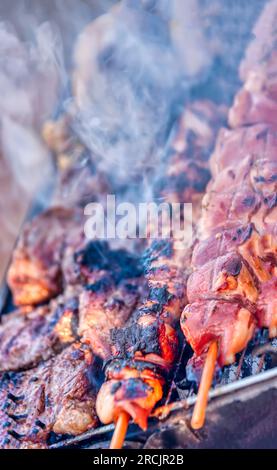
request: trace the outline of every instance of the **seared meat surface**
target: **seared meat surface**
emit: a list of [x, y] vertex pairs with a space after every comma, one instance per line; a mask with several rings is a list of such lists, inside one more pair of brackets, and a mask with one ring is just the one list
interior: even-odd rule
[[[72, 243], [63, 254], [60, 268], [66, 281], [65, 293], [45, 306], [26, 311], [17, 311], [6, 316], [0, 328], [0, 364], [2, 371], [0, 386], [3, 406], [3, 416], [1, 416], [1, 447], [26, 448], [47, 446], [50, 433], [77, 435], [97, 425], [97, 420], [94, 409], [95, 401], [95, 384], [92, 350], [104, 359], [109, 358], [112, 341], [110, 334], [112, 328], [123, 326], [134, 309], [141, 294], [142, 280], [142, 266], [138, 258], [123, 250], [113, 250], [104, 242], [87, 242], [79, 227], [70, 232]], [[85, 344], [77, 343], [78, 338]], [[36, 368], [22, 371], [31, 367]]]
[[13, 294], [14, 303], [17, 305], [35, 305], [47, 300], [61, 292], [62, 286], [62, 281], [61, 262], [66, 243], [66, 239], [68, 232], [76, 227], [82, 225], [81, 215], [78, 211], [64, 208], [53, 208], [46, 211], [27, 224], [23, 230], [14, 253], [7, 279]]
[[66, 434], [77, 435], [97, 425], [97, 419], [94, 408], [95, 402], [95, 391], [92, 379], [93, 357], [89, 350], [77, 343], [67, 348], [60, 354], [41, 364], [37, 368], [22, 372], [7, 372], [1, 374], [1, 397], [0, 444], [1, 448], [20, 447], [47, 446], [47, 441], [52, 431], [58, 434]]
[[135, 307], [141, 294], [142, 280], [142, 269], [140, 259], [123, 249], [112, 250], [107, 242], [93, 241], [88, 241], [81, 235], [78, 244], [68, 246], [64, 262], [64, 275], [68, 284], [79, 286], [80, 297], [79, 314], [79, 325], [78, 332], [82, 341], [90, 345], [95, 353], [104, 359], [109, 358], [111, 351], [111, 344], [110, 331], [116, 327], [121, 327], [125, 324]]
[[83, 342], [90, 344], [95, 354], [104, 359], [110, 357], [112, 341], [110, 334], [112, 329], [118, 327], [123, 327], [129, 318], [137, 303], [140, 295], [138, 280], [129, 279], [121, 281], [119, 285], [115, 285], [112, 279], [107, 277], [87, 286], [80, 296], [80, 316], [78, 332]]
[[0, 371], [20, 370], [32, 367], [40, 362], [49, 358], [74, 341], [76, 338], [78, 303], [76, 299], [64, 301], [60, 298], [59, 301], [52, 301], [49, 305], [36, 308], [26, 315], [19, 311], [3, 316], [0, 328]]

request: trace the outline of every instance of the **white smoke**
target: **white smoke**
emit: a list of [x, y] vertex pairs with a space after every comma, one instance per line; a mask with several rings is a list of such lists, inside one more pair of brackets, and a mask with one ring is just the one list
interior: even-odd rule
[[33, 42], [25, 43], [21, 41], [13, 30], [11, 26], [5, 23], [0, 23], [0, 106], [1, 116], [6, 115], [15, 120], [38, 129], [45, 119], [51, 114], [53, 109], [57, 102], [60, 88], [65, 80], [65, 73], [63, 63], [61, 43], [57, 33], [48, 22], [39, 26], [34, 32]]
[[33, 42], [25, 43], [20, 40], [10, 25], [1, 22], [0, 27], [0, 115], [1, 137], [1, 148], [3, 155], [10, 167], [14, 180], [14, 184], [18, 184], [25, 193], [30, 195], [43, 184], [49, 176], [51, 168], [51, 159], [39, 136], [39, 132], [42, 124], [51, 114], [58, 101], [60, 91], [66, 80], [66, 76], [63, 63], [61, 42], [55, 30], [47, 23], [40, 25], [34, 32]]
[[183, 104], [185, 94], [191, 84], [202, 78], [211, 63], [211, 58], [202, 36], [198, 21], [197, 0], [190, 0], [183, 2], [176, 0], [172, 2], [138, 1], [127, 0], [92, 23], [82, 32], [75, 48], [75, 65], [73, 82], [74, 102], [77, 107], [76, 129], [82, 140], [99, 158], [99, 168], [112, 174], [119, 183], [132, 184], [132, 179], [147, 177], [151, 169], [158, 169], [162, 151], [171, 121]]
[[0, 180], [1, 190], [0, 213], [1, 234], [0, 251], [0, 277], [6, 264], [21, 222], [25, 215], [30, 199], [40, 192], [51, 179], [53, 168], [52, 160], [40, 137], [40, 129], [44, 120], [51, 115], [59, 100], [59, 94], [65, 83], [66, 79], [63, 63], [62, 46], [57, 31], [48, 23], [44, 23], [34, 29], [32, 40], [23, 42], [10, 24], [2, 22], [0, 26]]

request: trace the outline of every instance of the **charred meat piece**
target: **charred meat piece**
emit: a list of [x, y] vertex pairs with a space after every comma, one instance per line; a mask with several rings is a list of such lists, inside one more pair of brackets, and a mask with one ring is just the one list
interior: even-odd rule
[[26, 225], [16, 247], [8, 274], [8, 283], [12, 291], [15, 305], [35, 305], [47, 300], [52, 297], [57, 295], [62, 290], [62, 280], [61, 263], [66, 241], [67, 233], [75, 227], [82, 225], [81, 216], [79, 212], [74, 210], [61, 208], [52, 208], [43, 213]]
[[232, 131], [224, 130], [220, 133], [215, 151], [212, 157], [212, 168], [214, 177], [203, 200], [203, 212], [200, 227], [200, 235], [202, 239], [207, 238], [211, 233], [215, 233], [220, 230], [242, 225], [246, 225], [252, 222], [260, 233], [265, 233], [276, 235], [277, 197], [277, 173], [276, 150], [277, 140], [276, 133], [272, 127], [265, 125], [256, 125], [247, 128], [237, 129]]
[[85, 237], [82, 229], [74, 239], [70, 239], [65, 253], [63, 267], [64, 277], [67, 284], [73, 284], [87, 285], [92, 284], [102, 278], [108, 273], [112, 278], [117, 285], [123, 279], [137, 278], [141, 275], [142, 271], [138, 258], [124, 249], [112, 249], [106, 241], [100, 241], [96, 240], [88, 241]]
[[188, 281], [187, 290], [188, 297], [190, 304], [198, 300], [218, 298], [229, 300], [230, 296], [235, 297], [242, 303], [255, 302], [258, 297], [258, 292], [255, 283], [255, 279], [251, 273], [246, 263], [240, 255], [232, 252], [231, 254], [220, 256], [198, 268], [190, 277]]
[[80, 311], [78, 332], [83, 343], [89, 343], [95, 354], [104, 359], [110, 358], [112, 342], [110, 333], [113, 328], [119, 328], [124, 326], [132, 313], [138, 301], [140, 294], [138, 280], [131, 279], [123, 280], [117, 285], [114, 283], [113, 279], [108, 276], [100, 280], [87, 286], [82, 292], [80, 296]]
[[151, 362], [139, 361], [135, 361], [131, 360], [114, 360], [106, 369], [107, 380], [102, 386], [98, 394], [96, 404], [97, 413], [103, 423], [109, 423], [116, 419], [121, 410], [125, 410], [144, 431], [147, 427], [147, 420], [149, 415], [156, 404], [163, 396], [164, 374], [161, 374], [158, 367], [154, 366]]
[[19, 311], [3, 316], [2, 324], [0, 326], [0, 371], [20, 370], [32, 367], [40, 362], [49, 358], [61, 350], [76, 339], [76, 334], [78, 303], [76, 299], [64, 301], [60, 298], [59, 301], [53, 301], [47, 306], [39, 307], [27, 314], [24, 314]]
[[1, 448], [11, 447], [41, 447], [46, 446], [50, 433], [78, 435], [97, 425], [97, 420], [94, 409], [95, 405], [95, 394], [92, 371], [93, 363], [93, 357], [90, 351], [77, 343], [64, 350], [61, 354], [43, 363], [36, 368], [25, 372], [13, 372], [2, 374], [1, 381], [2, 404], [1, 435]]
[[153, 363], [166, 370], [170, 368], [170, 366], [175, 360], [178, 349], [178, 341], [175, 330], [171, 326], [155, 315], [146, 314], [142, 314], [139, 310], [132, 323], [123, 329], [114, 329], [112, 332], [113, 347], [112, 348], [114, 357], [124, 357]]
[[114, 328], [124, 326], [135, 308], [142, 291], [142, 267], [139, 258], [123, 249], [111, 249], [107, 242], [93, 241], [86, 241], [81, 233], [78, 242], [73, 245], [69, 245], [66, 251], [64, 263], [64, 275], [68, 285], [79, 286], [79, 325], [78, 332], [82, 341], [90, 345], [95, 354], [105, 359], [109, 358], [111, 353], [111, 344], [110, 331]]
[[[188, 281], [188, 289], [187, 293], [190, 304], [186, 306], [182, 315], [181, 326], [187, 339], [197, 354], [201, 354], [213, 340], [217, 340], [219, 347], [219, 361], [221, 365], [229, 364], [235, 360], [235, 354], [245, 348], [253, 333], [256, 326], [269, 328], [270, 337], [276, 336], [276, 327], [277, 315], [275, 298], [276, 288], [276, 268], [277, 264], [276, 255], [277, 241], [275, 236], [260, 236], [254, 228], [248, 231], [238, 228], [212, 236], [207, 240], [199, 243], [195, 250], [194, 257], [195, 269]], [[205, 262], [203, 257], [210, 245], [210, 260]], [[230, 251], [230, 255], [221, 255], [227, 245]]]
[[190, 257], [190, 250], [185, 250], [180, 247], [175, 238], [163, 240], [154, 240], [145, 252], [143, 257], [145, 277], [148, 283], [149, 289], [149, 293], [147, 301], [139, 309], [142, 314], [157, 314], [167, 323], [174, 325], [179, 319], [179, 313], [186, 301], [186, 284], [188, 268], [188, 261]]

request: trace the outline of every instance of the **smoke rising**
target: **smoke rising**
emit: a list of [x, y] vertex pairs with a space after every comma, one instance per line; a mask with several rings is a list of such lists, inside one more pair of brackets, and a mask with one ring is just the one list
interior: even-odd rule
[[57, 103], [60, 91], [65, 83], [66, 77], [62, 55], [62, 45], [57, 31], [48, 23], [41, 24], [34, 30], [32, 40], [26, 41], [21, 40], [12, 25], [6, 22], [0, 22], [0, 29], [0, 166], [0, 183], [2, 192], [1, 196], [0, 211], [1, 234], [0, 251], [1, 259], [0, 276], [4, 268], [5, 262], [11, 249], [30, 199], [36, 194], [41, 194], [41, 188], [50, 180], [53, 173], [53, 166], [49, 153], [42, 142], [39, 134], [41, 126], [45, 119], [50, 116]]
[[[73, 128], [80, 139], [91, 151], [97, 167], [112, 177], [116, 189], [127, 187], [132, 199], [139, 197], [141, 201], [151, 199], [154, 179], [159, 178], [166, 164], [164, 150], [170, 128], [187, 98], [212, 96], [216, 101], [229, 100], [238, 85], [237, 66], [249, 38], [249, 33], [259, 10], [265, 2], [252, 2], [251, 9], [248, 0], [224, 2], [217, 0], [124, 0], [118, 3], [111, 0], [14, 0], [10, 2], [3, 0], [0, 6], [0, 18], [6, 21], [0, 23], [0, 149], [2, 172], [0, 182], [5, 181], [5, 194], [0, 208], [1, 224], [8, 234], [17, 233], [19, 216], [9, 215], [9, 211], [27, 206], [24, 202], [40, 190], [53, 171], [52, 158], [40, 139], [40, 130], [44, 121], [58, 111], [73, 112]], [[61, 103], [61, 98], [69, 88], [67, 99]]]
[[[140, 2], [126, 1], [92, 23], [82, 32], [76, 44], [74, 56], [74, 75], [73, 84], [74, 100], [77, 107], [77, 118], [75, 122], [75, 128], [81, 139], [99, 159], [99, 166], [102, 171], [112, 172], [116, 180], [121, 184], [146, 177], [151, 169], [159, 172], [159, 163], [169, 128], [184, 102], [189, 85], [205, 72], [209, 64], [209, 53], [202, 54], [203, 40], [199, 27], [197, 34], [191, 35], [191, 31], [197, 29], [195, 18], [198, 12], [192, 8], [196, 4], [195, 0], [190, 0], [188, 6], [192, 10], [185, 8], [182, 15], [175, 2]], [[190, 35], [189, 50], [181, 47], [182, 41]], [[191, 49], [200, 51], [195, 55], [191, 54]]]

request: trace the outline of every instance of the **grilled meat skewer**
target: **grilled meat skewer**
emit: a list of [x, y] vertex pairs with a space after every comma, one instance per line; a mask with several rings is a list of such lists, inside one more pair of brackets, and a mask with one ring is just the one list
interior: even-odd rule
[[[15, 303], [23, 305], [26, 311], [30, 311], [30, 304], [41, 302], [63, 290], [66, 299], [77, 298], [79, 306], [78, 325], [78, 333], [84, 342], [90, 343], [95, 353], [104, 359], [109, 353], [109, 332], [112, 328], [124, 325], [135, 306], [140, 294], [141, 280], [141, 268], [138, 258], [122, 249], [112, 250], [106, 242], [90, 241], [85, 238], [83, 227], [84, 219], [79, 209], [74, 210], [53, 208], [44, 212], [29, 223], [23, 232], [16, 249], [8, 276], [9, 283], [13, 293]], [[33, 313], [26, 320], [26, 328], [32, 329], [32, 324], [28, 320], [37, 314]]]
[[[6, 316], [0, 330], [1, 343], [0, 352], [0, 364], [3, 370], [9, 371], [4, 377], [1, 387], [5, 391], [7, 382], [10, 391], [11, 383], [10, 378], [16, 381], [16, 389], [12, 388], [12, 396], [22, 396], [22, 400], [16, 405], [16, 413], [22, 416], [10, 430], [8, 417], [3, 417], [3, 446], [20, 447], [46, 446], [50, 432], [76, 435], [86, 431], [97, 423], [94, 413], [94, 387], [92, 350], [104, 359], [110, 351], [111, 343], [109, 332], [114, 326], [123, 326], [139, 298], [141, 283], [141, 267], [137, 257], [128, 253], [124, 250], [111, 250], [106, 242], [87, 242], [78, 227], [71, 235], [74, 236], [64, 253], [61, 265], [63, 276], [67, 286], [64, 295], [52, 301], [49, 305], [37, 308], [28, 313], [16, 312]], [[43, 424], [42, 429], [36, 428], [33, 434], [34, 424], [31, 417], [27, 418], [26, 408], [30, 405], [28, 398], [29, 394], [40, 417], [36, 419]], [[50, 402], [45, 412], [40, 396], [42, 392]], [[11, 373], [11, 371], [35, 366], [39, 363], [37, 367], [24, 372]], [[39, 380], [32, 390], [33, 376], [39, 375]], [[84, 391], [85, 395], [80, 395], [82, 391], [82, 383], [86, 384]], [[68, 393], [63, 399], [63, 392], [69, 387]], [[65, 376], [61, 375], [60, 367], [64, 368]], [[85, 344], [77, 343], [78, 338]]]
[[107, 242], [93, 241], [86, 241], [82, 235], [80, 242], [74, 247], [69, 244], [64, 261], [64, 276], [67, 283], [77, 287], [79, 291], [79, 318], [78, 333], [82, 342], [89, 344], [95, 354], [105, 360], [111, 356], [111, 343], [110, 332], [113, 328], [124, 326], [135, 307], [141, 295], [142, 285], [142, 270], [139, 258], [123, 249], [111, 249]]
[[0, 331], [0, 369], [5, 370], [15, 370], [29, 367], [50, 356], [78, 338], [84, 343], [89, 344], [95, 354], [106, 360], [110, 356], [111, 348], [110, 331], [116, 327], [121, 327], [125, 324], [135, 307], [143, 289], [141, 276], [142, 272], [139, 259], [122, 249], [112, 251], [106, 242], [92, 241], [87, 241], [84, 236], [82, 228], [77, 227], [76, 231], [67, 236], [67, 242], [70, 238], [69, 246], [64, 250], [60, 265], [63, 282], [65, 286], [64, 295], [52, 300], [49, 305], [36, 308], [28, 312], [21, 311], [5, 316]]
[[[190, 263], [190, 248], [181, 250], [177, 247], [178, 241], [171, 238], [164, 240], [154, 240], [146, 251], [144, 257], [144, 275], [148, 285], [149, 293], [144, 302], [135, 310], [126, 327], [113, 330], [112, 335], [112, 355], [106, 367], [106, 381], [101, 388], [97, 398], [97, 412], [101, 422], [108, 423], [116, 420], [122, 411], [127, 412], [142, 429], [146, 429], [148, 417], [156, 403], [163, 397], [166, 381], [176, 359], [178, 351], [178, 339], [176, 327], [182, 308], [186, 302], [186, 284]], [[197, 221], [198, 205], [208, 180], [207, 159], [207, 148], [211, 148], [217, 127], [222, 123], [223, 111], [208, 102], [194, 104], [184, 112], [179, 127], [179, 131], [172, 147], [167, 173], [162, 181], [158, 181], [156, 187], [156, 196], [167, 202], [194, 202], [194, 216]], [[196, 181], [195, 176], [196, 172], [200, 180]], [[195, 168], [195, 173], [188, 170]]]
[[[201, 238], [194, 251], [193, 262], [195, 270], [189, 279], [187, 293], [190, 304], [185, 307], [181, 320], [181, 324], [184, 334], [198, 356], [209, 351], [208, 358], [214, 344], [217, 344], [216, 356], [220, 366], [234, 362], [236, 354], [245, 348], [257, 327], [269, 328], [269, 335], [275, 338], [277, 329], [277, 304], [275, 298], [277, 283], [277, 227], [276, 206], [277, 200], [276, 123], [266, 118], [265, 108], [257, 106], [253, 116], [253, 107], [266, 96], [266, 103], [271, 102], [275, 107], [275, 99], [272, 93], [268, 93], [266, 84], [271, 80], [273, 67], [277, 67], [275, 46], [261, 64], [256, 64], [254, 68], [256, 75], [262, 73], [264, 86], [258, 90], [250, 87], [248, 81], [251, 77], [251, 66], [247, 73], [244, 88], [239, 94], [229, 115], [230, 124], [234, 130], [221, 130], [211, 164], [213, 178], [207, 189], [207, 193], [203, 200], [203, 209], [199, 233]], [[198, 428], [203, 424], [208, 387], [204, 384], [206, 376], [208, 381], [213, 369], [212, 364], [200, 385], [200, 393], [191, 425]], [[271, 7], [277, 13], [276, 0], [266, 12], [272, 12]], [[249, 101], [240, 99], [245, 92], [249, 95]], [[247, 127], [239, 127], [243, 124], [253, 124]], [[245, 63], [243, 70], [248, 70]], [[262, 21], [266, 21], [263, 14]]]
[[123, 329], [117, 329], [112, 332], [113, 348], [112, 362], [106, 367], [107, 382], [102, 386], [97, 399], [97, 412], [102, 422], [107, 423], [116, 419], [119, 411], [123, 409], [131, 415], [135, 422], [145, 429], [147, 425], [147, 418], [154, 406], [163, 396], [164, 377], [174, 363], [178, 349], [178, 341], [172, 318], [176, 318], [183, 302], [185, 281], [182, 267], [176, 264], [177, 257], [171, 240], [159, 243], [159, 249], [152, 250], [152, 254], [159, 255], [157, 264], [154, 257], [151, 262], [150, 273], [155, 270], [155, 287], [151, 288], [147, 299], [142, 306], [137, 309], [132, 316], [130, 324]]

